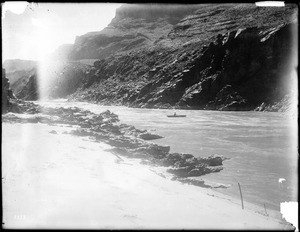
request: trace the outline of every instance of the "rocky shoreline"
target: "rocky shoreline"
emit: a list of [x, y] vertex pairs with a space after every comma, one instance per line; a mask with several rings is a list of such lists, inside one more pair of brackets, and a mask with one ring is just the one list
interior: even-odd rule
[[[167, 168], [167, 172], [173, 176], [171, 179], [203, 187], [212, 187], [205, 184], [203, 180], [193, 178], [207, 174], [215, 172], [220, 172], [223, 168], [223, 161], [228, 159], [222, 156], [214, 155], [207, 157], [196, 157], [192, 154], [174, 153], [170, 153], [170, 146], [162, 146], [148, 141], [162, 138], [162, 136], [151, 133], [146, 130], [141, 130], [130, 125], [121, 123], [117, 115], [108, 110], [96, 115], [90, 111], [81, 109], [77, 107], [65, 108], [61, 107], [57, 108], [43, 107], [30, 102], [26, 102], [22, 105], [24, 114], [21, 115], [10, 113], [2, 115], [2, 122], [17, 123], [42, 123], [50, 125], [63, 125], [75, 127], [72, 131], [67, 133], [78, 136], [86, 136], [95, 141], [108, 144], [113, 147], [109, 151], [114, 154], [130, 158], [141, 159], [143, 164], [159, 166]], [[51, 131], [50, 133], [56, 134], [56, 131]], [[221, 185], [219, 187], [226, 187]]]

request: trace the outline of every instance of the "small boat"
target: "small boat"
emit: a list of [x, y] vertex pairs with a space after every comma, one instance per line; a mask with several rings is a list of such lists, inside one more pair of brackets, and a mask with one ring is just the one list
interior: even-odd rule
[[186, 117], [186, 115], [178, 115], [175, 113], [172, 115], [167, 115], [167, 117]]

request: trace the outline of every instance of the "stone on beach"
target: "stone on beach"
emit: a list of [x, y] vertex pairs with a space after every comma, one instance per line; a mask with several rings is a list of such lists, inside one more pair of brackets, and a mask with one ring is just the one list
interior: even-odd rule
[[210, 166], [218, 166], [222, 165], [223, 160], [227, 159], [229, 158], [224, 158], [223, 156], [213, 155], [212, 155], [208, 157], [198, 157], [198, 160], [201, 162], [207, 163]]
[[170, 150], [170, 146], [162, 146], [155, 144], [147, 144], [133, 150], [135, 152], [143, 152], [147, 153], [155, 158], [156, 158], [160, 159], [165, 157], [168, 153]]
[[146, 132], [147, 133], [143, 133], [139, 135], [139, 139], [140, 138], [144, 140], [153, 140], [162, 138], [164, 137], [159, 135]]

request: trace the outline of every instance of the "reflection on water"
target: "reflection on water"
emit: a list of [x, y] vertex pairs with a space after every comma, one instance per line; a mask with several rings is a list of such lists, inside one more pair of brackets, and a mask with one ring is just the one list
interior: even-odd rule
[[[45, 102], [39, 104], [47, 105], [64, 106], [64, 107], [75, 106], [99, 113], [107, 109], [119, 115], [121, 122], [133, 125], [140, 129], [147, 129], [165, 137], [154, 142], [158, 144], [171, 146], [171, 152], [177, 152], [190, 153], [196, 156], [206, 156], [217, 154], [232, 158], [224, 162], [224, 170], [219, 173], [209, 174], [201, 178], [205, 180], [232, 185], [227, 189], [217, 190], [239, 198], [238, 182], [242, 185], [244, 200], [263, 206], [264, 203], [268, 209], [280, 210], [280, 202], [289, 201], [297, 201], [298, 182], [297, 173], [298, 164], [297, 145], [297, 117], [275, 112], [230, 112], [208, 111], [175, 110], [179, 114], [186, 114], [187, 118], [169, 118], [165, 115], [175, 112], [171, 110], [147, 109], [130, 108], [119, 106], [103, 106], [92, 104], [61, 101]], [[287, 182], [283, 185], [279, 185], [278, 178], [285, 178]]]

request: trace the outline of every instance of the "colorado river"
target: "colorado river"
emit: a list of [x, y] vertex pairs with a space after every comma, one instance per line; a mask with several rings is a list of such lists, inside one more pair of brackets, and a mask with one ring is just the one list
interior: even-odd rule
[[[47, 106], [68, 107], [75, 106], [98, 113], [108, 109], [118, 115], [121, 122], [133, 125], [140, 129], [145, 129], [163, 136], [163, 139], [152, 141], [161, 145], [169, 145], [172, 152], [190, 153], [196, 156], [207, 156], [215, 154], [222, 155], [231, 159], [224, 161], [224, 171], [200, 177], [207, 181], [230, 185], [230, 188], [216, 190], [221, 192], [239, 198], [238, 182], [241, 184], [244, 200], [261, 206], [265, 205], [267, 209], [280, 210], [280, 202], [291, 201], [297, 201], [298, 182], [297, 173], [298, 166], [297, 141], [297, 117], [278, 112], [238, 112], [175, 110], [178, 114], [186, 114], [187, 118], [167, 118], [166, 114], [173, 114], [174, 110], [129, 108], [121, 106], [104, 106], [81, 102], [70, 102], [59, 100], [60, 101], [42, 102], [38, 103]], [[279, 178], [283, 178], [287, 181], [282, 184], [278, 183]]]

